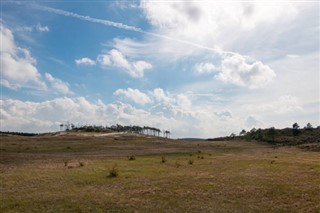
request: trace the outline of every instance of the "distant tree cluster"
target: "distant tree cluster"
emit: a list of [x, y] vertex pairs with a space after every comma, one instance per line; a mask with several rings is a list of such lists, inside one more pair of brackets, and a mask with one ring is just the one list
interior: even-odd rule
[[31, 133], [17, 132], [4, 131], [0, 131], [0, 135], [13, 135], [28, 136], [34, 136], [39, 134], [36, 133]]
[[276, 144], [277, 143], [290, 143], [294, 144], [312, 142], [320, 142], [320, 127], [314, 128], [313, 129], [312, 125], [308, 122], [304, 128], [300, 128], [299, 123], [293, 123], [292, 128], [276, 129], [275, 127], [271, 127], [266, 129], [256, 129], [254, 128], [247, 132], [244, 128], [237, 137], [233, 132], [228, 138], [234, 138], [260, 141], [264, 141], [270, 143]]
[[112, 131], [119, 132], [134, 133], [148, 135], [162, 137], [170, 137], [171, 132], [167, 130], [160, 131], [162, 130], [159, 129], [154, 127], [144, 126], [143, 127], [136, 125], [125, 126], [118, 124], [110, 126], [111, 127], [105, 126], [87, 125], [81, 126], [77, 126], [71, 123], [67, 122], [66, 124], [60, 124], [60, 131], [75, 131], [96, 132], [108, 132]]

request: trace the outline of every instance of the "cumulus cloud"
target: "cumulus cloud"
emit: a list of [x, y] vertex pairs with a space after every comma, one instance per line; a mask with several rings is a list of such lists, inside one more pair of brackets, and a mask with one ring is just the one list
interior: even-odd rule
[[36, 60], [32, 57], [30, 53], [27, 49], [17, 46], [14, 40], [14, 37], [10, 29], [6, 28], [1, 22], [0, 27], [2, 43], [1, 50], [0, 54], [2, 63], [1, 69], [2, 79], [1, 84], [9, 88], [16, 88], [26, 87], [39, 89], [44, 90], [46, 89], [46, 85], [41, 79], [41, 75], [35, 66]]
[[211, 63], [197, 63], [194, 67], [194, 72], [198, 74], [212, 73], [217, 71], [217, 68]]
[[170, 100], [171, 100], [169, 96], [171, 95], [166, 91], [165, 91], [161, 88], [157, 88], [155, 89], [151, 92], [151, 94], [157, 101], [162, 102], [170, 102]]
[[156, 116], [145, 110], [136, 108], [128, 104], [117, 102], [106, 104], [99, 100], [96, 103], [90, 102], [84, 97], [70, 98], [64, 97], [42, 102], [27, 102], [9, 99], [10, 100], [0, 100], [1, 108], [1, 116], [0, 120], [3, 125], [1, 125], [1, 130], [4, 131], [44, 132], [51, 131], [58, 131], [60, 123], [65, 123], [68, 121], [76, 125], [92, 124], [99, 125], [112, 125], [118, 123], [125, 125], [135, 124], [140, 125], [156, 126], [162, 129], [166, 129], [170, 130], [179, 126], [181, 126], [181, 122], [176, 119]]
[[184, 4], [180, 2], [168, 1], [155, 2], [150, 0], [144, 0], [139, 4], [144, 13], [146, 18], [157, 31], [163, 33], [168, 36], [194, 42], [203, 45], [211, 47], [217, 43], [224, 44], [224, 39], [228, 42], [235, 42], [232, 38], [236, 34], [242, 35], [243, 32], [248, 32], [267, 24], [281, 21], [284, 22], [297, 14], [296, 8], [289, 2], [276, 2], [278, 3], [255, 1], [257, 2], [232, 2], [232, 4], [219, 1], [188, 2], [188, 4]]
[[216, 78], [224, 82], [229, 82], [241, 86], [248, 87], [252, 89], [262, 87], [268, 84], [275, 76], [275, 72], [268, 66], [259, 61], [254, 60], [254, 59], [237, 54], [233, 54], [225, 58], [222, 62], [221, 71]]
[[50, 74], [49, 73], [45, 73], [45, 77], [47, 81], [51, 84], [51, 86], [54, 90], [56, 92], [64, 94], [70, 94], [71, 92], [69, 88], [69, 84], [67, 82], [63, 82], [62, 80], [55, 78]]
[[84, 58], [76, 59], [75, 62], [77, 65], [95, 65], [96, 63], [96, 62], [89, 58], [85, 57]]
[[[282, 119], [291, 118], [301, 108], [297, 99], [291, 96], [283, 96], [271, 103], [265, 103], [261, 102], [251, 105], [235, 106], [234, 109], [224, 110], [215, 106], [190, 104], [186, 94], [173, 94], [166, 92], [165, 97], [169, 98], [169, 103], [162, 98], [157, 100], [151, 93], [155, 91], [148, 91], [149, 99], [153, 101], [150, 108], [140, 108], [118, 101], [106, 104], [100, 100], [94, 102], [90, 101], [83, 97], [67, 98], [69, 97], [58, 98], [41, 102], [23, 101], [10, 99], [6, 100], [0, 100], [1, 110], [0, 108], [1, 115], [0, 119], [2, 131], [22, 131], [35, 132], [58, 131], [60, 124], [68, 121], [76, 125], [92, 124], [99, 125], [112, 125], [117, 123], [125, 125], [130, 125], [153, 126], [171, 131], [174, 137], [215, 137], [229, 135], [233, 132], [238, 132], [245, 127], [252, 128], [268, 127], [266, 125], [276, 125], [276, 123], [267, 120], [276, 113], [276, 116], [288, 115]], [[128, 90], [119, 90], [119, 95], [129, 94]], [[243, 112], [251, 111], [255, 115], [244, 116]], [[291, 121], [286, 121], [285, 125], [291, 125]], [[313, 122], [316, 120], [311, 120], [307, 122]], [[156, 91], [161, 91], [159, 87]], [[133, 93], [137, 93], [133, 89]]]
[[221, 118], [224, 119], [232, 118], [232, 113], [229, 111], [222, 111], [220, 112], [215, 112], [215, 116], [216, 115]]
[[192, 103], [188, 96], [184, 94], [178, 94], [176, 98], [177, 105], [183, 109], [190, 109], [192, 105]]
[[[13, 90], [24, 89], [32, 89], [39, 90], [43, 92], [52, 92], [56, 94], [72, 94], [69, 88], [69, 84], [59, 79], [54, 77], [50, 73], [45, 73], [43, 77], [40, 73], [36, 67], [36, 59], [32, 57], [28, 49], [23, 48], [16, 45], [13, 34], [11, 30], [7, 28], [1, 23], [0, 27], [1, 31], [2, 44], [0, 54], [2, 62], [1, 70], [1, 74], [2, 78], [0, 82], [2, 86]], [[39, 28], [43, 27], [39, 23]]]
[[152, 65], [149, 63], [145, 61], [140, 60], [138, 61], [129, 61], [119, 50], [113, 49], [108, 52], [108, 54], [102, 54], [97, 57], [97, 61], [104, 67], [111, 66], [117, 67], [126, 70], [126, 71], [131, 77], [136, 78], [140, 78], [144, 77], [144, 74], [145, 70], [151, 69]]
[[147, 104], [152, 102], [150, 98], [144, 93], [140, 91], [137, 89], [127, 88], [129, 89], [119, 89], [114, 92], [114, 95], [123, 95], [125, 98], [135, 102], [135, 103], [140, 104], [142, 105]]

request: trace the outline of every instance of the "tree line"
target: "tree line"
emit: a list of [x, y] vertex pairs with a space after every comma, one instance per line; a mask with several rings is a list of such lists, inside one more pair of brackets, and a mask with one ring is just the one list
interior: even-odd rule
[[35, 136], [39, 134], [36, 133], [32, 133], [18, 132], [4, 131], [0, 131], [0, 135], [13, 135], [28, 136]]
[[118, 124], [110, 126], [105, 126], [99, 125], [101, 126], [93, 125], [82, 125], [84, 126], [79, 125], [77, 126], [71, 123], [67, 122], [66, 124], [60, 124], [60, 131], [76, 131], [97, 132], [108, 132], [112, 131], [119, 132], [133, 133], [146, 135], [162, 137], [166, 137], [169, 138], [171, 133], [170, 131], [166, 130], [161, 130], [157, 128], [154, 127], [133, 125], [127, 126]]
[[320, 142], [320, 126], [314, 128], [309, 122], [301, 129], [298, 123], [294, 123], [291, 128], [277, 129], [275, 127], [271, 127], [266, 129], [258, 129], [254, 128], [247, 132], [244, 128], [237, 137], [233, 132], [230, 136], [232, 138], [236, 138], [236, 137], [248, 140], [262, 141], [274, 144], [280, 144], [278, 143], [287, 144], [296, 144], [314, 142]]

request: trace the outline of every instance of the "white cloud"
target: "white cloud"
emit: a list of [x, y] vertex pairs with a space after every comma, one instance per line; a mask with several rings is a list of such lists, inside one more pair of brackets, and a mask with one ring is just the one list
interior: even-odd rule
[[[308, 113], [297, 98], [290, 96], [282, 96], [270, 103], [262, 101], [253, 101], [253, 105], [238, 103], [241, 105], [229, 105], [227, 110], [225, 110], [226, 106], [217, 107], [212, 105], [192, 103], [188, 98], [186, 94], [178, 94], [174, 95], [167, 92], [166, 97], [171, 101], [167, 102], [163, 99], [156, 100], [152, 93], [154, 91], [149, 91], [149, 99], [144, 96], [147, 94], [133, 89], [119, 90], [119, 95], [124, 95], [128, 94], [128, 98], [139, 96], [140, 93], [144, 94], [142, 99], [151, 100], [153, 105], [149, 109], [141, 108], [136, 108], [131, 105], [117, 101], [113, 103], [106, 104], [99, 100], [95, 102], [91, 102], [84, 97], [66, 98], [58, 98], [42, 102], [37, 102], [13, 100], [0, 100], [1, 112], [0, 122], [2, 123], [1, 130], [38, 132], [55, 131], [59, 131], [59, 125], [68, 121], [75, 124], [110, 125], [114, 124], [131, 125], [135, 124], [143, 126], [152, 126], [171, 131], [174, 137], [215, 137], [229, 135], [233, 132], [238, 133], [244, 128], [263, 128], [272, 126], [281, 127], [291, 126], [293, 122], [305, 123], [310, 122], [314, 125], [318, 125], [316, 117], [311, 120], [296, 120], [295, 115], [305, 112]], [[275, 122], [274, 121], [281, 116], [281, 121]], [[164, 91], [158, 87], [157, 91]], [[142, 101], [138, 97], [137, 101]], [[251, 113], [249, 116], [247, 112]]]
[[300, 56], [296, 54], [287, 54], [286, 57], [291, 58], [295, 59], [293, 58], [299, 58]]
[[163, 102], [167, 103], [171, 101], [170, 97], [169, 99], [170, 94], [162, 89], [161, 88], [157, 88], [152, 91], [154, 92], [151, 92], [151, 94], [157, 101], [162, 102]]
[[177, 97], [176, 101], [178, 106], [183, 109], [190, 109], [192, 105], [192, 103], [190, 99], [189, 99], [187, 95], [183, 94], [178, 94]]
[[156, 116], [151, 114], [146, 110], [134, 108], [131, 105], [118, 102], [106, 104], [99, 100], [95, 103], [90, 102], [83, 97], [73, 98], [68, 98], [64, 97], [42, 102], [25, 102], [17, 100], [0, 100], [1, 108], [1, 116], [0, 120], [2, 124], [1, 129], [3, 131], [18, 131], [37, 132], [58, 131], [60, 123], [65, 123], [68, 121], [76, 125], [78, 124], [83, 125], [111, 125], [119, 123], [125, 125], [135, 124], [143, 126], [154, 126], [162, 129], [166, 129], [170, 130], [182, 125], [179, 121], [174, 119]]
[[197, 63], [194, 67], [194, 72], [199, 74], [212, 73], [217, 71], [217, 68], [211, 63]]
[[40, 6], [38, 4], [37, 8], [48, 12], [53, 13], [60, 15], [67, 16], [90, 22], [97, 23], [121, 29], [139, 32], [141, 32], [143, 31], [139, 28], [132, 26], [127, 25], [122, 23], [110, 21], [111, 20], [105, 20], [101, 19], [93, 18], [89, 16], [85, 16], [74, 13], [59, 9], [51, 8], [52, 7]]
[[25, 87], [34, 88], [42, 90], [46, 90], [46, 85], [41, 79], [41, 75], [35, 66], [36, 61], [31, 55], [29, 51], [16, 45], [14, 39], [12, 32], [1, 23], [0, 27], [1, 33], [2, 44], [0, 53], [2, 64], [1, 68], [2, 80], [2, 85], [11, 88], [18, 88]]
[[145, 61], [139, 60], [141, 61], [128, 61], [124, 55], [118, 50], [114, 49], [113, 49], [108, 52], [108, 54], [102, 54], [97, 57], [97, 61], [104, 67], [111, 66], [117, 67], [126, 70], [126, 71], [131, 77], [136, 78], [143, 78], [144, 76], [144, 72], [147, 70], [152, 68], [151, 64]]
[[109, 51], [109, 56], [111, 59], [113, 63], [113, 65], [127, 70], [130, 72], [131, 66], [130, 64], [121, 52], [115, 49], [113, 49]]
[[229, 82], [241, 86], [249, 87], [251, 89], [264, 87], [266, 85], [275, 77], [275, 72], [268, 66], [263, 64], [259, 61], [257, 61], [249, 57], [245, 57], [238, 54], [234, 54], [230, 56], [225, 58], [222, 62], [221, 71], [216, 78], [224, 82]]
[[35, 24], [35, 29], [40, 32], [49, 32], [50, 31], [48, 26], [42, 26], [39, 22], [36, 26]]
[[253, 128], [259, 127], [259, 126], [263, 125], [262, 122], [261, 122], [256, 118], [257, 117], [253, 115], [249, 115], [246, 119], [245, 123], [246, 127], [248, 127], [250, 131]]
[[[16, 45], [12, 32], [1, 23], [1, 31], [2, 45], [0, 54], [2, 63], [1, 70], [1, 74], [2, 78], [0, 84], [5, 87], [13, 90], [24, 89], [33, 89], [38, 90], [42, 92], [52, 92], [48, 89], [52, 89], [55, 94], [61, 93], [62, 94], [72, 94], [72, 92], [70, 91], [68, 83], [54, 77], [50, 74], [46, 72], [44, 76], [42, 76], [36, 67], [36, 59], [34, 59], [28, 49], [23, 48]], [[41, 25], [37, 26], [41, 28]]]
[[127, 88], [129, 89], [119, 89], [114, 92], [114, 95], [122, 95], [127, 99], [134, 101], [134, 102], [142, 105], [147, 104], [152, 102], [152, 101], [146, 94], [142, 92], [137, 89]]
[[20, 27], [22, 26], [20, 26], [15, 28], [14, 31], [17, 32], [21, 33], [25, 32], [30, 33], [35, 31], [40, 32], [49, 32], [50, 30], [48, 26], [43, 26], [39, 23], [35, 24], [37, 25], [25, 26]]
[[81, 64], [86, 65], [95, 65], [96, 63], [96, 62], [89, 58], [85, 57], [84, 58], [76, 59], [75, 62], [77, 65], [83, 65]]
[[141, 2], [140, 6], [143, 11], [145, 16], [158, 32], [163, 33], [168, 36], [194, 42], [203, 45], [211, 47], [217, 43], [224, 44], [224, 39], [228, 42], [232, 41], [235, 34], [237, 35], [243, 32], [253, 31], [255, 29], [275, 22], [279, 23], [288, 21], [297, 14], [296, 8], [289, 2], [263, 2], [259, 1], [251, 2], [232, 2], [232, 4], [219, 1], [213, 1], [189, 2], [186, 4], [180, 2], [168, 1], [155, 2], [151, 0], [145, 0]]
[[45, 77], [47, 81], [51, 84], [51, 86], [54, 90], [56, 92], [64, 94], [71, 94], [71, 92], [69, 88], [69, 84], [67, 82], [63, 82], [62, 80], [55, 78], [50, 74], [49, 73], [45, 73]]
[[110, 56], [108, 55], [98, 55], [97, 59], [97, 63], [98, 61], [101, 65], [106, 67], [107, 66], [111, 65], [111, 63]]

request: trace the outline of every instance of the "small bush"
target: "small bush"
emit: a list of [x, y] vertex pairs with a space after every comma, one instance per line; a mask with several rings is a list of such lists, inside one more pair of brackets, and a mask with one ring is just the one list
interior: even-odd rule
[[201, 152], [201, 150], [198, 150], [199, 155]]
[[204, 159], [204, 156], [201, 156], [201, 159]]
[[64, 164], [65, 167], [69, 166], [68, 165], [68, 161], [65, 161]]
[[199, 159], [200, 159], [200, 156], [196, 157]]
[[80, 161], [78, 162], [80, 167], [83, 167], [85, 164], [82, 162]]
[[175, 165], [178, 169], [181, 165], [177, 160], [175, 163]]
[[190, 154], [189, 154], [190, 157], [194, 155]]
[[190, 159], [188, 162], [189, 165], [191, 165], [195, 162], [194, 161]]
[[128, 160], [135, 160], [137, 158], [133, 155], [129, 155], [131, 156], [128, 156]]
[[209, 152], [209, 156], [212, 156], [211, 152], [210, 154]]
[[161, 163], [165, 163], [166, 161], [166, 160], [165, 156], [162, 156], [161, 159]]
[[117, 177], [119, 175], [118, 172], [117, 164], [114, 164], [112, 168], [110, 170], [109, 168], [109, 173], [108, 177], [113, 178], [113, 177]]

